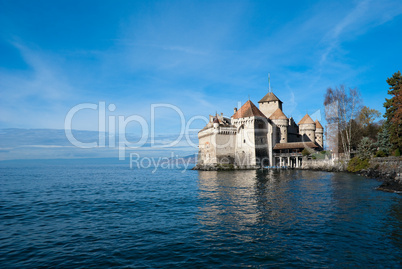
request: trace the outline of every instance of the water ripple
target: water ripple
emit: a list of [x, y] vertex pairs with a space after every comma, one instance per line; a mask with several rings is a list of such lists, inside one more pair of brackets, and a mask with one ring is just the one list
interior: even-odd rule
[[170, 170], [153, 173], [149, 170], [131, 170], [121, 165], [98, 165], [76, 165], [16, 166], [0, 167], [0, 268], [62, 267], [85, 268], [91, 267], [102, 268], [153, 268], [158, 267], [189, 268], [272, 267], [318, 268], [327, 267], [378, 267], [399, 268], [402, 262], [402, 203], [400, 195], [375, 191], [376, 181], [349, 174], [305, 171], [255, 171], [213, 172]]

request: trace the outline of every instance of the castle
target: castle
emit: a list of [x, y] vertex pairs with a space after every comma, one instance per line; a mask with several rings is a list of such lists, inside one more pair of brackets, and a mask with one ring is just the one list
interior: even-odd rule
[[306, 148], [311, 151], [319, 151], [323, 149], [323, 135], [324, 131], [323, 127], [317, 119], [314, 123], [311, 117], [307, 114], [296, 124], [292, 117], [288, 118], [283, 112], [282, 107], [283, 102], [270, 90], [259, 102], [259, 109], [249, 99], [240, 109], [234, 108], [234, 114], [229, 118], [223, 116], [223, 113], [209, 116], [209, 121], [205, 127], [198, 132], [199, 144], [198, 162], [197, 166], [201, 169], [204, 167], [218, 165], [232, 165], [238, 168], [254, 168], [268, 166], [278, 166], [301, 167], [302, 157], [302, 151]]

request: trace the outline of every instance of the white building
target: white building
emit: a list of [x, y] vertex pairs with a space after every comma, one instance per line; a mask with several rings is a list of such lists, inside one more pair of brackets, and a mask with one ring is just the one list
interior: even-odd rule
[[297, 167], [301, 166], [302, 150], [306, 148], [310, 150], [322, 150], [323, 146], [323, 127], [318, 121], [314, 122], [308, 114], [303, 117], [297, 125], [292, 118], [286, 117], [282, 110], [282, 106], [283, 102], [272, 92], [268, 92], [259, 102], [259, 109], [249, 99], [238, 111], [236, 107], [231, 118], [223, 117], [223, 114], [212, 116], [210, 114], [208, 124], [198, 133], [199, 143], [198, 167], [220, 164], [231, 164], [240, 168], [253, 168], [263, 166], [286, 166]]

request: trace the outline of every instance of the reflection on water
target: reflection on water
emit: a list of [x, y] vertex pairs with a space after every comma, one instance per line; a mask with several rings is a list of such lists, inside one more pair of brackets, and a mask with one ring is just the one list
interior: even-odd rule
[[[397, 201], [393, 204], [389, 210], [388, 215], [389, 213], [389, 218], [391, 221], [395, 220], [395, 225], [391, 226], [391, 230], [388, 235], [389, 240], [395, 245], [395, 247], [402, 250], [402, 199], [398, 199], [396, 198]], [[386, 225], [383, 229], [387, 229]], [[401, 264], [402, 262], [402, 257], [400, 257], [401, 259]]]
[[0, 167], [0, 268], [64, 268], [224, 268], [241, 267], [264, 268], [354, 268], [401, 267], [402, 247], [402, 208], [401, 195], [376, 191], [378, 182], [349, 174], [291, 170], [279, 171], [248, 171], [214, 172], [171, 170], [153, 173], [151, 169], [130, 169], [121, 165], [35, 165]]
[[[255, 243], [261, 247], [253, 250], [262, 257], [281, 260], [292, 257], [298, 261], [311, 262], [341, 266], [357, 265], [364, 260], [370, 264], [387, 263], [390, 249], [393, 249], [383, 237], [388, 236], [398, 250], [395, 254], [402, 253], [401, 240], [401, 206], [400, 197], [394, 195], [397, 200], [388, 211], [383, 210], [389, 206], [389, 195], [373, 190], [378, 183], [358, 176], [347, 174], [297, 170], [268, 170], [261, 171], [250, 170], [246, 171], [227, 171], [221, 172], [199, 171], [199, 196], [200, 204], [198, 220], [209, 238], [233, 238], [238, 244]], [[393, 226], [389, 235], [389, 227], [384, 227], [384, 223]], [[399, 257], [392, 265], [398, 264]], [[237, 251], [234, 246], [231, 251]]]
[[219, 222], [230, 223], [235, 227], [242, 227], [247, 224], [264, 223], [274, 227], [278, 225], [289, 228], [304, 222], [313, 226], [324, 224], [332, 214], [332, 191], [330, 178], [331, 174], [306, 171], [277, 171], [271, 170], [260, 171], [249, 170], [245, 171], [221, 172], [199, 171], [199, 196], [204, 202], [204, 206], [200, 209], [205, 213], [200, 220], [204, 225], [215, 225]]

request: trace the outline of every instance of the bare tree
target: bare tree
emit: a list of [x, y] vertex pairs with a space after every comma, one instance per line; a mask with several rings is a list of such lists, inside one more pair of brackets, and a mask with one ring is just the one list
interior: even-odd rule
[[359, 114], [361, 101], [360, 93], [357, 88], [350, 88], [347, 94], [344, 84], [340, 86], [335, 88], [336, 89], [328, 88], [324, 100], [325, 110], [325, 114], [328, 124], [334, 124], [338, 126], [339, 135], [346, 158], [349, 159], [351, 151], [352, 131], [352, 122], [357, 116]]

